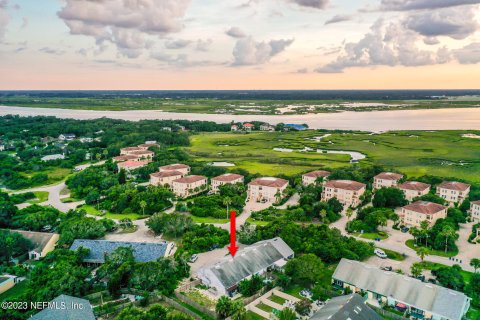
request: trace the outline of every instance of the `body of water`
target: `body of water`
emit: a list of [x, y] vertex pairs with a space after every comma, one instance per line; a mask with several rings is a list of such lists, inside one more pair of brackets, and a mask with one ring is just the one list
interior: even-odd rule
[[219, 123], [228, 123], [233, 120], [237, 122], [262, 121], [272, 124], [283, 123], [306, 124], [313, 129], [323, 129], [358, 130], [376, 132], [395, 130], [480, 130], [480, 108], [444, 109], [404, 110], [363, 112], [349, 112], [314, 114], [298, 115], [233, 115], [211, 114], [177, 113], [172, 113], [150, 110], [108, 111], [75, 110], [67, 109], [33, 108], [0, 106], [0, 116], [11, 114], [23, 116], [54, 116], [60, 118], [84, 119], [109, 118], [136, 121], [148, 119], [175, 120], [181, 119], [190, 120], [213, 121]]

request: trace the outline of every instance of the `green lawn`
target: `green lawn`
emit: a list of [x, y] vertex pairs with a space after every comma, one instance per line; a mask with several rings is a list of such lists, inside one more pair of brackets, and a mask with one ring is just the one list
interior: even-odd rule
[[24, 172], [23, 174], [28, 177], [31, 178], [33, 175], [38, 174], [46, 174], [48, 175], [48, 179], [45, 185], [53, 184], [57, 182], [61, 181], [67, 178], [72, 172], [72, 170], [67, 168], [63, 168], [57, 167], [59, 168], [49, 168], [43, 171]]
[[17, 298], [24, 293], [27, 288], [27, 284], [26, 281], [23, 281], [17, 284], [9, 290], [1, 294], [0, 295], [0, 301], [3, 301], [12, 300]]
[[[126, 218], [128, 218], [132, 220], [136, 220], [148, 217], [149, 216], [142, 216], [144, 215], [134, 213], [130, 214], [118, 214], [107, 212], [103, 217], [105, 218], [119, 220]], [[101, 212], [97, 210], [94, 206], [88, 205], [83, 205], [78, 208], [85, 210], [88, 214], [97, 216], [101, 216]]]
[[304, 299], [303, 298], [300, 294], [301, 291], [306, 288], [299, 285], [292, 285], [287, 289], [286, 288], [285, 293], [291, 295], [300, 299]]
[[260, 303], [256, 305], [256, 307], [266, 312], [270, 313], [275, 309], [271, 307], [262, 303]]
[[471, 307], [468, 312], [466, 316], [467, 319], [472, 320], [480, 320], [480, 309], [479, 309], [472, 307]]
[[269, 221], [255, 220], [251, 217], [246, 220], [248, 223], [260, 226], [264, 226], [269, 224], [270, 223]]
[[362, 233], [364, 234], [358, 233], [354, 233], [355, 236], [362, 238], [372, 240], [376, 240], [374, 239], [379, 238], [383, 240], [384, 240], [388, 238], [388, 235], [384, 234], [380, 235], [379, 233], [375, 232], [371, 233]]
[[[446, 254], [444, 250], [439, 250], [429, 249], [429, 255], [433, 255], [445, 257], [452, 257], [457, 255], [458, 254], [458, 250], [454, 251], [447, 251], [447, 253]], [[410, 239], [405, 242], [405, 243], [408, 247], [417, 251], [420, 246], [416, 247], [415, 246], [415, 241], [412, 239]]]
[[247, 311], [246, 316], [246, 320], [265, 320], [264, 318], [255, 313], [251, 311]]
[[[476, 174], [480, 171], [480, 140], [461, 137], [466, 131], [400, 131], [372, 135], [368, 133], [334, 133], [318, 142], [310, 139], [324, 133], [316, 131], [300, 132], [256, 132], [249, 134], [223, 133], [202, 133], [191, 137], [191, 147], [186, 149], [193, 157], [200, 161], [226, 161], [235, 163], [237, 167], [246, 169], [252, 173], [259, 173], [265, 175], [274, 175], [280, 173], [290, 175], [300, 173], [307, 170], [325, 168], [336, 168], [349, 165], [349, 155], [328, 154], [312, 152], [284, 152], [274, 151], [273, 148], [285, 148], [299, 150], [308, 147], [313, 149], [344, 150], [357, 151], [367, 155], [367, 159], [361, 160], [360, 164], [375, 164], [401, 171], [411, 178], [427, 174], [462, 179], [473, 182], [480, 182], [480, 175]], [[480, 134], [480, 131], [471, 130], [467, 133]]]
[[268, 298], [268, 299], [272, 301], [281, 305], [283, 305], [286, 301], [287, 300], [278, 296], [273, 295]]
[[[428, 262], [430, 261], [425, 261], [423, 262], [422, 263], [423, 267], [428, 270], [436, 270], [443, 267], [448, 267], [448, 266], [438, 263]], [[474, 273], [463, 270], [460, 273], [462, 276], [466, 284], [470, 284], [470, 280]]]
[[31, 200], [27, 201], [28, 203], [35, 204], [41, 203], [47, 201], [49, 196], [49, 192], [45, 191], [37, 191], [33, 192], [36, 198]]
[[402, 261], [405, 260], [406, 256], [398, 252], [391, 250], [380, 248], [382, 250], [386, 253], [388, 258], [394, 260], [398, 261]]
[[227, 219], [219, 219], [208, 217], [199, 217], [191, 215], [190, 216], [195, 223], [199, 223], [214, 224], [222, 224], [227, 223], [230, 221]]

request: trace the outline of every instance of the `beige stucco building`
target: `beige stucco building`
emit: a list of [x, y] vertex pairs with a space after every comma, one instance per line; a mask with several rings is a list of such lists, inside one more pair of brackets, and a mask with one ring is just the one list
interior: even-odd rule
[[172, 188], [173, 181], [174, 181], [183, 177], [184, 175], [182, 172], [178, 171], [165, 171], [163, 172], [158, 172], [150, 174], [150, 183], [151, 185], [160, 186], [165, 186], [171, 188]]
[[159, 172], [172, 171], [178, 171], [182, 173], [184, 175], [188, 175], [190, 172], [190, 166], [183, 164], [170, 164], [172, 165], [167, 165], [159, 167]]
[[398, 187], [405, 195], [406, 200], [411, 201], [415, 198], [420, 197], [429, 193], [431, 185], [429, 184], [424, 183], [415, 181], [407, 181], [407, 182], [400, 184]]
[[472, 220], [476, 223], [480, 223], [480, 201], [472, 201], [471, 204], [470, 212]]
[[464, 200], [468, 198], [470, 190], [470, 185], [464, 183], [453, 181], [445, 181], [438, 185], [436, 190], [436, 194], [452, 204], [457, 203], [461, 204]]
[[276, 202], [282, 198], [285, 190], [289, 184], [287, 180], [279, 178], [273, 177], [263, 177], [251, 181], [248, 185], [248, 196], [247, 201], [263, 202], [267, 202], [272, 203]]
[[182, 178], [177, 179], [172, 182], [172, 189], [175, 194], [179, 197], [183, 197], [184, 198], [201, 192], [207, 189], [207, 178], [203, 176], [192, 175], [190, 176], [186, 176]]
[[383, 188], [396, 187], [401, 179], [403, 178], [403, 175], [401, 174], [390, 172], [382, 172], [374, 177], [373, 190], [374, 188], [374, 190]]
[[324, 181], [330, 174], [330, 172], [322, 170], [318, 170], [310, 172], [309, 172], [302, 175], [302, 183], [305, 187], [306, 186], [313, 184], [317, 181], [318, 178], [323, 178]]
[[419, 227], [422, 221], [428, 221], [430, 225], [434, 225], [436, 221], [441, 218], [446, 218], [447, 212], [448, 207], [436, 203], [425, 201], [418, 201], [411, 204], [405, 206], [401, 208], [400, 217], [405, 225]]
[[129, 161], [119, 162], [117, 165], [118, 170], [125, 169], [123, 170], [129, 171], [141, 168], [146, 166], [150, 163], [149, 161], [139, 160], [131, 161], [133, 160], [127, 160]]
[[239, 183], [243, 184], [244, 182], [244, 178], [242, 175], [230, 173], [228, 173], [212, 178], [211, 181], [211, 188], [212, 192], [216, 193], [219, 191], [219, 187], [226, 184], [235, 184]]
[[322, 198], [322, 201], [327, 201], [332, 198], [335, 198], [341, 203], [345, 206], [356, 207], [360, 205], [361, 201], [360, 197], [365, 193], [366, 189], [366, 185], [362, 183], [356, 181], [346, 180], [333, 180], [325, 183], [321, 198]]

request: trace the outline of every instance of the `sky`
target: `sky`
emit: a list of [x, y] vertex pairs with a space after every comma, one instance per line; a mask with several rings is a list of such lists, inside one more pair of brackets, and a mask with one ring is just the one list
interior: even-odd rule
[[94, 89], [99, 90], [242, 89], [480, 89], [480, 0], [220, 0], [0, 0], [0, 90]]

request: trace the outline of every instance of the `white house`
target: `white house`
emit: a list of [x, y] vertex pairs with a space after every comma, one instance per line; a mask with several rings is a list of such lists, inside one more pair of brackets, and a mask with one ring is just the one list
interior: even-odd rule
[[204, 285], [210, 287], [215, 294], [219, 296], [226, 295], [232, 296], [236, 291], [239, 283], [244, 279], [248, 279], [253, 275], [260, 275], [270, 270], [277, 268], [281, 268], [286, 264], [288, 260], [294, 258], [294, 252], [280, 237], [258, 242], [238, 251], [233, 259], [231, 256], [224, 257], [210, 265], [200, 268], [197, 273], [198, 277]]
[[457, 203], [461, 204], [464, 200], [468, 198], [470, 190], [470, 185], [464, 183], [453, 181], [445, 181], [438, 185], [436, 190], [436, 194], [452, 204]]
[[63, 134], [60, 134], [58, 138], [58, 139], [63, 141], [68, 140], [66, 141], [73, 140], [76, 138], [76, 135], [71, 133], [67, 133]]
[[198, 193], [204, 191], [207, 187], [207, 178], [203, 176], [192, 175], [190, 176], [186, 176], [182, 178], [177, 179], [172, 182], [172, 189], [175, 194], [180, 197], [184, 198]]
[[374, 177], [373, 189], [380, 189], [384, 187], [388, 188], [389, 187], [395, 187], [397, 186], [399, 181], [403, 178], [403, 175], [401, 174], [390, 172], [382, 172]]
[[187, 175], [189, 174], [191, 169], [190, 166], [183, 164], [173, 164], [171, 165], [167, 165], [159, 167], [159, 171], [161, 172], [170, 171], [178, 171], [182, 173], [183, 175]]
[[429, 193], [431, 185], [429, 184], [424, 183], [415, 181], [408, 181], [399, 185], [398, 187], [405, 195], [406, 200], [411, 201], [415, 198], [420, 197]]
[[362, 183], [356, 181], [346, 180], [332, 180], [325, 183], [321, 198], [322, 198], [322, 201], [327, 201], [332, 198], [336, 198], [339, 202], [346, 206], [357, 207], [361, 202], [360, 197], [364, 194], [366, 189], [366, 185]]
[[219, 187], [226, 184], [231, 184], [244, 183], [244, 178], [242, 175], [230, 173], [228, 173], [215, 177], [211, 179], [211, 188], [212, 192], [216, 193], [219, 191]]
[[151, 185], [160, 186], [167, 186], [171, 188], [172, 188], [173, 181], [174, 181], [183, 177], [185, 175], [181, 172], [177, 171], [165, 171], [163, 172], [158, 172], [150, 174], [150, 183]]
[[51, 161], [61, 159], [65, 159], [65, 155], [61, 154], [54, 154], [50, 155], [47, 155], [41, 158], [41, 161], [47, 162], [45, 161]]
[[480, 223], [480, 201], [472, 201], [471, 204], [470, 212], [472, 220], [476, 223]]
[[231, 127], [231, 131], [238, 131], [239, 129], [238, 125], [234, 124], [232, 124]]
[[446, 218], [447, 214], [447, 207], [436, 203], [425, 201], [418, 201], [411, 204], [405, 206], [401, 208], [400, 218], [405, 225], [412, 226], [420, 227], [421, 221], [428, 221], [430, 225], [434, 225], [437, 220], [441, 218]]
[[322, 170], [317, 170], [315, 171], [309, 172], [302, 175], [302, 183], [305, 187], [306, 186], [313, 184], [317, 181], [318, 178], [323, 178], [324, 181], [330, 174], [330, 172]]
[[267, 131], [271, 132], [275, 131], [275, 127], [267, 123], [263, 123], [265, 124], [260, 125], [260, 131]]
[[263, 177], [251, 181], [248, 185], [248, 196], [247, 201], [264, 202], [268, 202], [273, 203], [278, 201], [283, 195], [283, 193], [289, 184], [287, 180], [282, 179], [274, 177]]
[[38, 232], [18, 230], [10, 230], [11, 232], [15, 232], [20, 234], [24, 237], [28, 239], [33, 243], [34, 247], [29, 251], [28, 255], [29, 259], [38, 260], [43, 257], [44, 257], [50, 252], [54, 250], [57, 242], [59, 239], [59, 234], [53, 233]]

